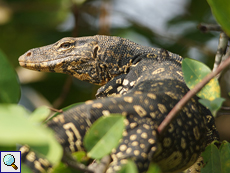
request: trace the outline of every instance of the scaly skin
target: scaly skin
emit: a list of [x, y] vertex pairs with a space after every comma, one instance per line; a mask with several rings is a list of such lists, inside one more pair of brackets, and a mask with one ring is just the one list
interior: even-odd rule
[[[198, 102], [198, 97], [193, 97], [184, 108], [180, 111], [179, 115], [171, 124], [164, 134], [158, 136], [157, 128], [165, 117], [174, 106], [189, 90], [184, 82], [181, 67], [181, 57], [166, 50], [142, 46], [123, 38], [104, 36], [95, 36], [91, 37], [71, 38], [64, 38], [53, 44], [39, 48], [31, 49], [19, 58], [20, 65], [26, 68], [39, 71], [62, 73], [69, 74], [79, 79], [103, 86], [98, 91], [96, 95], [98, 99], [88, 101], [83, 104], [70, 109], [54, 118], [46, 124], [55, 131], [57, 139], [66, 151], [73, 152], [85, 149], [82, 143], [85, 134], [93, 122], [102, 116], [106, 116], [111, 113], [120, 113], [126, 117], [125, 123], [126, 128], [123, 134], [123, 138], [118, 147], [112, 151], [111, 156], [113, 160], [110, 165], [107, 171], [108, 173], [120, 170], [122, 165], [126, 163], [128, 158], [134, 160], [140, 173], [145, 172], [148, 168], [150, 162], [156, 162], [161, 168], [163, 172], [179, 172], [189, 167], [196, 161], [200, 154], [211, 141], [218, 138], [218, 134], [216, 130], [213, 118], [210, 112]], [[37, 162], [36, 158], [33, 160], [24, 160], [32, 169], [39, 172], [49, 166]], [[36, 168], [35, 161], [38, 166]], [[41, 170], [37, 169], [40, 166]]]

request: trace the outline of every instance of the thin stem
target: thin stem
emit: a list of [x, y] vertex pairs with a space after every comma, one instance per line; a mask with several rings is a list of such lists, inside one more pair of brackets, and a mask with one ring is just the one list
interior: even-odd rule
[[63, 113], [63, 110], [61, 109], [56, 109], [52, 107], [49, 107], [50, 110], [55, 112], [62, 113]]

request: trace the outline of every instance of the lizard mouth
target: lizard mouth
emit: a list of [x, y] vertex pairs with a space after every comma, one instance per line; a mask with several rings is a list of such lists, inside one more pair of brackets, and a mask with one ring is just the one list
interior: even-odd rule
[[[28, 69], [33, 70], [39, 71], [48, 72], [65, 73], [63, 71], [69, 68], [75, 66], [75, 67], [79, 65], [81, 62], [76, 59], [79, 59], [79, 56], [74, 56], [75, 61], [73, 60], [73, 56], [69, 56], [57, 59], [49, 60], [50, 61], [44, 60], [43, 61], [35, 58], [27, 57], [28, 53], [19, 57], [18, 61], [19, 61], [20, 66], [21, 66]], [[65, 69], [64, 68], [65, 65]]]

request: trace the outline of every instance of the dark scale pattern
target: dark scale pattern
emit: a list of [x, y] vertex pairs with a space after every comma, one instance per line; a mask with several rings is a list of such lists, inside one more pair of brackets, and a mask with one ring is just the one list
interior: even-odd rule
[[[113, 160], [108, 168], [107, 173], [115, 172], [121, 169], [121, 166], [126, 163], [128, 159], [134, 160], [138, 168], [139, 172], [145, 172], [148, 168], [150, 162], [156, 162], [161, 168], [163, 172], [178, 172], [184, 170], [196, 162], [200, 154], [211, 141], [218, 138], [218, 134], [216, 130], [214, 120], [210, 112], [199, 103], [197, 97], [193, 97], [181, 111], [164, 134], [158, 136], [157, 128], [170, 111], [175, 105], [189, 90], [184, 82], [181, 67], [181, 57], [165, 50], [141, 46], [124, 38], [103, 36], [95, 36], [93, 37], [71, 38], [65, 38], [51, 45], [31, 50], [27, 52], [19, 58], [20, 65], [33, 70], [71, 74], [78, 79], [88, 81], [96, 84], [103, 85], [96, 94], [97, 100], [91, 100], [64, 112], [64, 113], [55, 117], [46, 124], [55, 131], [57, 139], [66, 151], [73, 152], [84, 149], [82, 142], [85, 134], [94, 121], [103, 116], [107, 116], [111, 113], [120, 113], [126, 117], [125, 122], [126, 128], [123, 134], [123, 138], [117, 148], [113, 149], [111, 156]], [[34, 170], [39, 171], [34, 164], [39, 162], [37, 156], [36, 158], [24, 161]], [[41, 163], [43, 169], [50, 166], [45, 161], [46, 165]], [[195, 172], [200, 170], [196, 163]], [[24, 157], [25, 159], [29, 152], [24, 152]]]

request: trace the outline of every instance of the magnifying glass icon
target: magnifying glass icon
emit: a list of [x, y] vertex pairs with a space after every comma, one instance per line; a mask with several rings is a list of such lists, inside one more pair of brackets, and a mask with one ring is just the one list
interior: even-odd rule
[[15, 159], [13, 155], [9, 154], [8, 154], [4, 156], [3, 160], [4, 164], [8, 166], [12, 166], [16, 171], [18, 168], [14, 163], [15, 163]]

